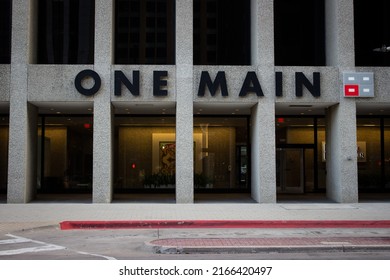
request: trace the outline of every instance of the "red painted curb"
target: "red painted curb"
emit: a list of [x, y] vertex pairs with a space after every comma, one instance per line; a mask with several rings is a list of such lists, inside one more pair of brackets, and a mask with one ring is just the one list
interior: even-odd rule
[[169, 228], [390, 228], [390, 220], [378, 220], [374, 221], [364, 220], [146, 220], [144, 221], [64, 221], [60, 223], [60, 229], [63, 230], [88, 229], [146, 229]]

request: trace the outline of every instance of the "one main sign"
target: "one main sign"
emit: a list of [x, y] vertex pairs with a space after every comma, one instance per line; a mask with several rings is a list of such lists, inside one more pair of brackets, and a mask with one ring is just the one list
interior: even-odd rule
[[357, 72], [355, 73], [343, 73], [344, 98], [345, 97], [374, 97], [374, 74], [371, 72]]

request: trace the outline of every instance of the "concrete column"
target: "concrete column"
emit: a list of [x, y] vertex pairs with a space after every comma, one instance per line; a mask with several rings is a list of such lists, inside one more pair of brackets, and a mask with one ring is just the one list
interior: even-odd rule
[[113, 109], [111, 103], [110, 93], [111, 85], [111, 66], [113, 54], [113, 25], [114, 1], [100, 0], [95, 0], [95, 6], [96, 10], [95, 17], [95, 61], [94, 70], [101, 76], [102, 84], [100, 91], [95, 95], [94, 102], [93, 147], [93, 203], [110, 203], [112, 199], [113, 189]]
[[326, 143], [327, 186], [327, 197], [337, 202], [344, 203], [351, 203], [358, 202], [357, 146], [356, 137], [356, 103], [354, 98], [344, 98], [342, 92], [342, 71], [353, 71], [355, 65], [354, 60], [355, 56], [354, 49], [354, 29], [353, 0], [337, 1], [339, 0], [326, 0], [326, 57], [328, 66], [338, 67], [340, 72], [340, 85], [339, 90], [340, 96], [340, 100], [339, 104], [332, 106], [327, 112]]
[[36, 190], [37, 172], [36, 168], [37, 162], [37, 108], [28, 103], [28, 65], [32, 46], [30, 38], [34, 36], [33, 32], [29, 30], [32, 5], [31, 1], [14, 0], [12, 10], [12, 33], [11, 74], [10, 97], [10, 115], [9, 138], [9, 155], [8, 178], [8, 186], [7, 199], [9, 203], [26, 203], [33, 199]]
[[253, 199], [260, 203], [276, 203], [276, 160], [275, 137], [275, 104], [274, 87], [275, 83], [274, 79], [274, 25], [273, 0], [251, 0], [251, 49], [252, 65], [257, 66], [258, 77], [262, 78], [261, 83], [265, 96], [260, 98], [257, 104], [252, 108], [251, 117], [251, 193]]
[[274, 67], [274, 13], [273, 0], [251, 0], [251, 65]]
[[176, 103], [176, 194], [176, 203], [193, 203], [194, 197], [194, 182], [193, 147], [193, 0], [181, 0], [176, 2]]
[[342, 203], [354, 203], [358, 202], [357, 160], [356, 133], [356, 106], [354, 100], [345, 100], [345, 101], [328, 109], [326, 121], [326, 153], [327, 175], [327, 197], [334, 201]]
[[354, 19], [353, 0], [345, 0], [341, 1], [337, 0], [325, 0], [325, 17], [326, 39], [326, 58], [327, 66], [349, 67], [354, 66], [354, 59], [355, 55], [354, 50]]
[[260, 103], [260, 102], [252, 108], [251, 121], [251, 195], [254, 200], [260, 203], [276, 203], [276, 184], [275, 133], [275, 108], [273, 103]]

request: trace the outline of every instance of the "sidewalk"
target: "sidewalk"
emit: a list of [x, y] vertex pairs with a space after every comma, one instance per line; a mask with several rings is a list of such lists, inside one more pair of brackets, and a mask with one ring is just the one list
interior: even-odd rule
[[390, 220], [390, 203], [363, 203], [349, 204], [327, 203], [289, 203], [267, 204], [221, 203], [205, 204], [171, 204], [145, 203], [141, 204], [129, 203], [96, 204], [80, 203], [30, 203], [28, 204], [0, 204], [0, 222], [49, 222], [58, 223], [62, 221], [102, 221], [167, 220], [256, 220], [260, 221], [279, 220], [291, 221], [298, 220], [328, 221], [347, 220], [354, 221], [358, 220], [371, 221]]
[[351, 204], [317, 203], [243, 204], [127, 204], [123, 203], [101, 204], [32, 203], [30, 204], [0, 204], [0, 228], [2, 232], [12, 229], [18, 230], [46, 226], [54, 226], [72, 231], [102, 229], [109, 230], [122, 229], [133, 230], [156, 229], [159, 237], [146, 242], [146, 248], [156, 253], [233, 253], [330, 251], [334, 252], [383, 251], [390, 252], [390, 203], [367, 203]]

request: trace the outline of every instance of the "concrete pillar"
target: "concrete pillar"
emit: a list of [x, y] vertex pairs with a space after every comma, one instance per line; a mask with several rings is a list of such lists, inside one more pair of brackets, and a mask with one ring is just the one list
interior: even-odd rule
[[358, 202], [357, 160], [356, 133], [356, 106], [354, 100], [345, 100], [345, 101], [328, 109], [326, 121], [326, 153], [327, 175], [327, 197], [334, 201], [342, 203], [354, 203]]
[[273, 0], [251, 0], [251, 65], [274, 67], [274, 13]]
[[326, 39], [326, 60], [327, 66], [352, 67], [354, 66], [354, 59], [355, 55], [354, 50], [354, 17], [353, 0], [345, 0], [341, 1], [337, 0], [325, 0], [325, 17]]
[[176, 2], [176, 103], [176, 194], [176, 203], [193, 203], [194, 197], [194, 182], [193, 147], [193, 0], [181, 0]]
[[29, 29], [32, 12], [32, 1], [14, 0], [12, 3], [12, 33], [11, 74], [10, 97], [10, 114], [9, 137], [9, 151], [8, 184], [7, 201], [10, 203], [26, 203], [33, 199], [36, 190], [37, 172], [36, 167], [37, 157], [37, 108], [28, 103], [28, 65], [32, 48], [31, 39], [35, 35]]
[[251, 123], [251, 192], [252, 198], [259, 203], [276, 203], [276, 183], [275, 134], [275, 107], [270, 103], [259, 103], [252, 108]]
[[113, 110], [111, 103], [110, 92], [111, 86], [110, 82], [111, 78], [111, 65], [113, 54], [113, 14], [114, 12], [113, 1], [101, 0], [95, 0], [96, 11], [95, 16], [95, 61], [94, 70], [101, 76], [102, 84], [100, 91], [95, 95], [94, 102], [93, 144], [93, 203], [111, 203], [113, 192]]
[[252, 108], [251, 117], [251, 194], [253, 199], [260, 203], [276, 203], [276, 160], [275, 137], [275, 114], [274, 79], [274, 25], [273, 0], [251, 0], [251, 51], [252, 65], [257, 67], [258, 77], [262, 78], [261, 83], [265, 96], [260, 98], [257, 104]]
[[343, 98], [342, 77], [342, 71], [353, 71], [355, 66], [354, 59], [355, 55], [354, 50], [354, 37], [353, 0], [337, 1], [339, 0], [327, 0], [326, 2], [326, 57], [328, 66], [338, 67], [340, 74], [340, 85], [339, 90], [340, 96], [340, 100], [339, 104], [330, 107], [327, 112], [326, 143], [327, 186], [327, 197], [337, 202], [344, 203], [351, 203], [358, 202], [357, 146], [356, 137], [356, 103], [354, 98]]

